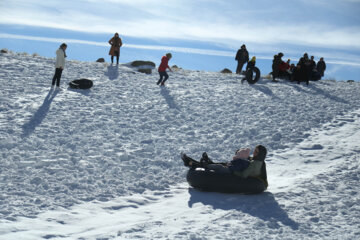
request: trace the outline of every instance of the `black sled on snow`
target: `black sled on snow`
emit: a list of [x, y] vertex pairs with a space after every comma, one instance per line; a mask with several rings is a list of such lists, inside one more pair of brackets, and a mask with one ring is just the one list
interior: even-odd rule
[[245, 73], [245, 77], [244, 80], [247, 80], [249, 84], [254, 84], [259, 81], [260, 77], [260, 70], [256, 67], [251, 67], [253, 68], [249, 68]]
[[88, 89], [92, 87], [93, 85], [93, 81], [88, 79], [76, 79], [78, 80], [74, 80], [69, 83], [70, 88], [77, 89]]
[[233, 174], [227, 174], [214, 172], [214, 171], [202, 168], [191, 168], [188, 172], [186, 178], [189, 185], [197, 189], [204, 191], [217, 192], [230, 193], [257, 194], [262, 192], [267, 189], [267, 185], [262, 179], [255, 177], [241, 178]]

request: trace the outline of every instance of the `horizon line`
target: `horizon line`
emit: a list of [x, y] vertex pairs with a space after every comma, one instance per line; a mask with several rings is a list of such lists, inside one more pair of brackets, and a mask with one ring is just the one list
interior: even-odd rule
[[[196, 54], [205, 55], [215, 56], [230, 57], [234, 57], [235, 53], [232, 51], [224, 51], [208, 49], [193, 48], [179, 47], [173, 46], [153, 45], [131, 44], [124, 43], [123, 47], [139, 49], [143, 49], [161, 51], [171, 51], [175, 52]], [[13, 39], [26, 40], [47, 42], [60, 43], [64, 42], [71, 43], [104, 47], [109, 47], [108, 43], [102, 42], [82, 40], [77, 39], [65, 38], [36, 37], [35, 36], [21, 35], [16, 34], [0, 33], [0, 38], [7, 39]], [[327, 60], [326, 63], [334, 64], [339, 65], [346, 65], [351, 66], [360, 67], [360, 62], [353, 62], [334, 60]], [[272, 60], [273, 56], [269, 57], [259, 55], [261, 56], [256, 56], [257, 59]], [[294, 56], [293, 59], [297, 59]], [[290, 56], [286, 58], [291, 58]]]

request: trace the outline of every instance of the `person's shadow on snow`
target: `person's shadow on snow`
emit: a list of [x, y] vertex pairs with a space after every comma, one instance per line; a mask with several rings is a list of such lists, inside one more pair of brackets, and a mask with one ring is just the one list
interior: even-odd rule
[[180, 110], [176, 103], [175, 102], [174, 98], [170, 95], [170, 91], [165, 87], [161, 87], [161, 93], [165, 99], [167, 104], [168, 104], [169, 108], [175, 109], [179, 111], [180, 111]]
[[29, 121], [22, 126], [23, 132], [21, 136], [24, 138], [28, 137], [35, 129], [38, 125], [40, 125], [46, 116], [49, 110], [51, 104], [53, 100], [58, 93], [59, 92], [58, 90], [54, 90], [54, 91], [51, 89], [45, 98], [42, 104]]
[[317, 87], [313, 84], [311, 84], [310, 83], [309, 88], [313, 90], [318, 94], [320, 94], [327, 98], [336, 102], [340, 102], [342, 103], [349, 104], [349, 101], [348, 101], [337, 96], [329, 94], [332, 92], [327, 92]]
[[265, 94], [266, 95], [267, 95], [274, 98], [280, 98], [275, 95], [274, 94], [270, 88], [262, 84], [253, 84], [251, 85], [250, 86], [259, 91]]
[[71, 91], [72, 92], [81, 94], [85, 96], [89, 96], [91, 92], [91, 89], [74, 89], [70, 87], [68, 87], [67, 91]]
[[118, 78], [119, 74], [118, 69], [118, 65], [114, 65], [112, 64], [107, 67], [107, 72], [104, 74], [107, 75], [110, 80], [113, 80]]
[[295, 220], [290, 219], [286, 211], [282, 209], [276, 200], [273, 194], [269, 192], [265, 192], [261, 194], [254, 195], [226, 194], [210, 192], [203, 192], [189, 187], [190, 198], [188, 202], [189, 207], [196, 203], [200, 203], [211, 206], [214, 209], [231, 210], [235, 213], [240, 212], [246, 213], [263, 220], [269, 222], [269, 226], [273, 228], [278, 228], [279, 226], [278, 222], [290, 227], [295, 230], [299, 229], [299, 224], [294, 221]]

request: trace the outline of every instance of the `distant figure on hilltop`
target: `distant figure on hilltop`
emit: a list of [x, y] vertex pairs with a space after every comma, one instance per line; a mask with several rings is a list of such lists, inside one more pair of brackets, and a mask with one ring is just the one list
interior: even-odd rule
[[113, 63], [113, 59], [115, 55], [116, 56], [117, 62], [117, 64], [119, 64], [120, 48], [122, 46], [122, 42], [121, 38], [120, 38], [118, 33], [115, 33], [114, 37], [112, 37], [109, 41], [109, 43], [111, 46], [109, 53], [110, 56], [111, 54], [111, 63]]
[[277, 82], [279, 81], [275, 79], [279, 77], [280, 77], [280, 68], [279, 68], [282, 62], [282, 57], [285, 55], [281, 52], [276, 55], [274, 55], [272, 66], [272, 80], [273, 82]]
[[239, 50], [238, 50], [236, 55], [235, 60], [238, 61], [237, 69], [236, 70], [236, 74], [241, 74], [242, 70], [244, 64], [249, 61], [249, 54], [246, 48], [245, 44], [243, 44]]
[[166, 71], [167, 67], [170, 71], [172, 71], [168, 64], [168, 61], [172, 58], [172, 54], [171, 53], [167, 53], [166, 55], [162, 57], [160, 66], [159, 66], [158, 70], [160, 77], [160, 78], [157, 83], [157, 85], [161, 84], [161, 86], [164, 86], [164, 84], [169, 77]]
[[64, 69], [65, 65], [66, 52], [65, 52], [67, 48], [67, 44], [63, 43], [59, 46], [61, 47], [56, 51], [56, 55], [55, 72], [52, 82], [52, 89], [55, 85], [55, 81], [56, 82], [56, 86], [59, 91], [60, 87], [60, 81], [63, 69]]
[[256, 62], [256, 58], [257, 57], [253, 56], [250, 61], [249, 60], [246, 67], [246, 71], [250, 69], [253, 69], [255, 66]]
[[279, 66], [279, 76], [286, 79], [286, 80], [290, 80], [291, 79], [291, 75], [292, 73], [290, 69], [290, 61], [292, 60], [288, 59], [286, 62], [284, 61], [281, 62]]
[[312, 70], [311, 61], [309, 58], [307, 53], [304, 53], [303, 57], [300, 58], [298, 63], [300, 66], [300, 75], [298, 80], [298, 84], [300, 84], [300, 81], [302, 81], [306, 82], [307, 85], [309, 85], [309, 82]]
[[255, 66], [256, 64], [256, 58], [257, 57], [253, 56], [250, 61], [249, 60], [246, 67], [245, 76], [242, 78], [241, 83], [242, 85], [245, 80], [250, 84], [254, 84], [259, 81], [261, 74], [259, 69]]
[[322, 77], [324, 76], [324, 72], [326, 69], [326, 64], [323, 57], [321, 57], [317, 64], [317, 68], [316, 66], [318, 73], [319, 71], [320, 76]]
[[[248, 61], [246, 68], [246, 72], [249, 70], [253, 70], [255, 67], [256, 62], [256, 58], [257, 57], [253, 56], [250, 61]], [[242, 85], [244, 81], [248, 79], [245, 77], [241, 80]], [[247, 75], [246, 73], [245, 75]]]
[[314, 56], [311, 56], [310, 59], [310, 70], [315, 70], [317, 65], [314, 59]]

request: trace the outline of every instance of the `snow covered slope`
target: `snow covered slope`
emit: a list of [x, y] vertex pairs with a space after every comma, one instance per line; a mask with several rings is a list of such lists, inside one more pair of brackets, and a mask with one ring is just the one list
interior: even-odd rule
[[[165, 88], [157, 86], [158, 74], [142, 75], [126, 65], [112, 66], [106, 63], [96, 63], [69, 61], [63, 73], [60, 91], [49, 90], [54, 70], [54, 59], [15, 53], [0, 54], [0, 239], [52, 239], [114, 239], [154, 238], [185, 239], [269, 239], [273, 238], [288, 239], [355, 239], [360, 237], [359, 204], [360, 103], [360, 84], [328, 81], [311, 82], [309, 86], [285, 82], [275, 83], [263, 78], [255, 85], [241, 84], [239, 75], [181, 70], [172, 72]], [[205, 150], [213, 160], [223, 161], [230, 160], [235, 149], [244, 146], [253, 147], [258, 144], [264, 144], [269, 150], [268, 160], [269, 189], [263, 194], [251, 196], [199, 192], [188, 187], [185, 179], [186, 171], [179, 156], [181, 151], [197, 159]], [[67, 87], [68, 82], [78, 78], [89, 78], [95, 82], [92, 90], [72, 90]]]

